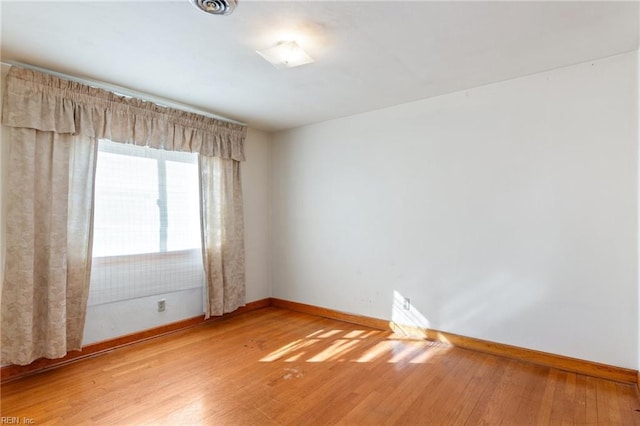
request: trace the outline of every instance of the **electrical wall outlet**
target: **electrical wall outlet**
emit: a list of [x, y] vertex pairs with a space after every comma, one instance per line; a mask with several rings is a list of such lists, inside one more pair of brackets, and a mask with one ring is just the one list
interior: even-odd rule
[[158, 300], [157, 304], [157, 308], [158, 312], [162, 312], [165, 311], [166, 307], [166, 303], [165, 299], [160, 299], [162, 300]]
[[406, 310], [410, 310], [411, 308], [410, 299], [405, 297], [403, 303], [403, 309]]

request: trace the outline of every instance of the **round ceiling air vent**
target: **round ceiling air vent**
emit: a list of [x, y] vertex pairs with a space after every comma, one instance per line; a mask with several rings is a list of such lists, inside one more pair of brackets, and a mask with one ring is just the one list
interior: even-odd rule
[[227, 15], [231, 14], [237, 5], [237, 0], [190, 0], [192, 4], [202, 11], [206, 13], [218, 15]]

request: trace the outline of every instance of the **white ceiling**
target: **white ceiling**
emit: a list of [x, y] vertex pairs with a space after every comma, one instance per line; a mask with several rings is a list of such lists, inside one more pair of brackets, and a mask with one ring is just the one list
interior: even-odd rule
[[[640, 12], [638, 2], [500, 2], [298, 1], [282, 2], [242, 0], [231, 16], [211, 16], [198, 11], [186, 0], [175, 2], [61, 2], [1, 1], [1, 60], [22, 62], [81, 77], [97, 80], [181, 102], [244, 122], [257, 129], [278, 130], [327, 120], [442, 94], [638, 49]], [[276, 69], [254, 52], [287, 38], [296, 33], [298, 42], [317, 62], [293, 69]]]

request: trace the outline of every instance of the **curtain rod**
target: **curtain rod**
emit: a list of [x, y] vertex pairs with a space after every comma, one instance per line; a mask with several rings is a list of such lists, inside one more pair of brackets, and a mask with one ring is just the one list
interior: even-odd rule
[[246, 125], [246, 123], [241, 122], [231, 119], [209, 112], [192, 107], [188, 105], [163, 98], [147, 94], [115, 85], [98, 81], [81, 78], [58, 72], [44, 68], [15, 61], [2, 61], [1, 65], [15, 66], [36, 71], [79, 83], [111, 92], [120, 95], [141, 99], [155, 104], [205, 116], [223, 121], [241, 125]]

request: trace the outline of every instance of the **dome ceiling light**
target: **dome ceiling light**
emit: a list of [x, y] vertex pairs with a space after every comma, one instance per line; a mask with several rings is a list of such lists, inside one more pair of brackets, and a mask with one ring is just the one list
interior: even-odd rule
[[290, 68], [308, 64], [314, 62], [314, 59], [309, 56], [295, 41], [283, 41], [269, 48], [256, 51], [259, 55], [278, 68]]

